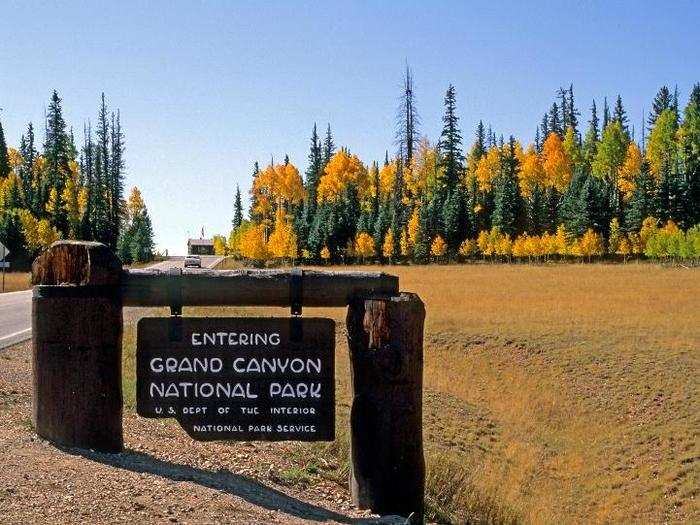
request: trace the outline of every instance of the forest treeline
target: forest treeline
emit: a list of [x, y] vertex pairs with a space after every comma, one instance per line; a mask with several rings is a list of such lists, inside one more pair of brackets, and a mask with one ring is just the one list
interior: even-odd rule
[[124, 263], [151, 260], [154, 248], [152, 224], [139, 190], [135, 187], [126, 200], [124, 196], [125, 146], [119, 111], [110, 112], [102, 93], [95, 131], [89, 122], [84, 125], [82, 144], [77, 144], [72, 130], [64, 120], [61, 97], [54, 91], [46, 111], [42, 144], [38, 141], [31, 121], [16, 147], [8, 147], [0, 121], [0, 241], [11, 251], [11, 258], [18, 267], [26, 266], [39, 251], [59, 239], [79, 239], [100, 241], [116, 250]]
[[526, 146], [514, 137], [499, 136], [481, 121], [476, 125], [474, 141], [465, 151], [457, 110], [456, 89], [450, 85], [445, 95], [442, 133], [435, 143], [420, 134], [411, 72], [407, 68], [396, 123], [396, 151], [391, 159], [388, 152], [382, 162], [365, 163], [346, 147], [337, 148], [329, 125], [321, 138], [314, 124], [304, 177], [289, 159], [262, 168], [254, 163], [250, 209], [245, 220], [239, 187], [235, 196], [233, 226], [229, 237], [215, 236], [216, 252], [263, 262], [271, 259], [348, 262], [443, 261], [476, 257], [536, 259], [582, 257], [590, 259], [608, 255], [626, 259], [631, 256], [700, 259], [700, 83], [694, 86], [684, 107], [679, 105], [679, 94], [665, 86], [658, 91], [643, 129], [635, 132], [619, 95], [611, 108], [606, 98], [600, 108], [594, 99], [585, 125], [575, 102], [573, 85], [559, 89], [552, 105], [537, 126], [533, 143]]

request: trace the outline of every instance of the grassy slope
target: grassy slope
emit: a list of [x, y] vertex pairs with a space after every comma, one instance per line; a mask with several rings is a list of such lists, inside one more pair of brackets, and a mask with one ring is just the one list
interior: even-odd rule
[[[451, 515], [458, 521], [471, 517], [553, 523], [572, 521], [650, 522], [700, 519], [697, 500], [700, 473], [698, 373], [700, 272], [641, 264], [623, 265], [495, 266], [391, 267], [386, 270], [400, 275], [402, 289], [419, 293], [427, 306], [424, 421], [429, 474], [428, 499], [436, 515]], [[315, 454], [345, 455], [347, 447], [344, 440], [349, 399], [347, 350], [341, 335], [338, 340], [338, 441], [330, 447], [301, 448], [307, 461]], [[285, 309], [230, 309], [228, 313], [286, 315]], [[329, 315], [342, 322], [345, 311], [306, 309], [306, 315]], [[127, 349], [133, 344], [133, 330], [126, 330]], [[192, 314], [217, 314], [222, 311], [199, 309]]]

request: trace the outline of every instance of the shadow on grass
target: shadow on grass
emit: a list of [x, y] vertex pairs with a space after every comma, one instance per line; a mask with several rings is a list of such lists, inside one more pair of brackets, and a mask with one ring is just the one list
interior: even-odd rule
[[388, 523], [383, 520], [361, 519], [349, 517], [299, 500], [249, 478], [223, 470], [213, 472], [181, 464], [164, 461], [144, 453], [128, 450], [118, 454], [107, 454], [83, 449], [59, 447], [64, 452], [106, 465], [138, 473], [146, 473], [166, 478], [175, 481], [189, 481], [205, 487], [239, 497], [252, 504], [273, 511], [279, 511], [298, 518], [319, 522], [332, 520], [340, 523], [357, 524]]

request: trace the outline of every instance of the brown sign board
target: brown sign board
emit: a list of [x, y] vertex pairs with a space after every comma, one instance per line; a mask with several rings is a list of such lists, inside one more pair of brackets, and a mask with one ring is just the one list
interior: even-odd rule
[[267, 440], [332, 441], [335, 433], [335, 395], [334, 372], [335, 324], [331, 319], [293, 317], [289, 318], [196, 318], [167, 317], [163, 318], [142, 318], [137, 325], [137, 414], [150, 418], [174, 418], [191, 437], [197, 440]]

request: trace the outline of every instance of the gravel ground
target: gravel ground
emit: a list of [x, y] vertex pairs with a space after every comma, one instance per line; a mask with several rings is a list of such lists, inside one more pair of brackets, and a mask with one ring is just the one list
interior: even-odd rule
[[31, 426], [31, 346], [27, 343], [0, 351], [0, 524], [57, 523], [231, 523], [250, 524], [273, 523], [402, 523], [396, 518], [379, 519], [353, 507], [345, 488], [320, 476], [314, 477], [312, 481], [288, 486], [283, 484], [281, 474], [301, 465], [294, 463], [294, 445], [287, 443], [205, 443], [192, 441], [174, 422], [140, 418], [127, 411], [124, 418], [125, 453], [113, 455], [78, 449], [61, 449], [37, 437]]

